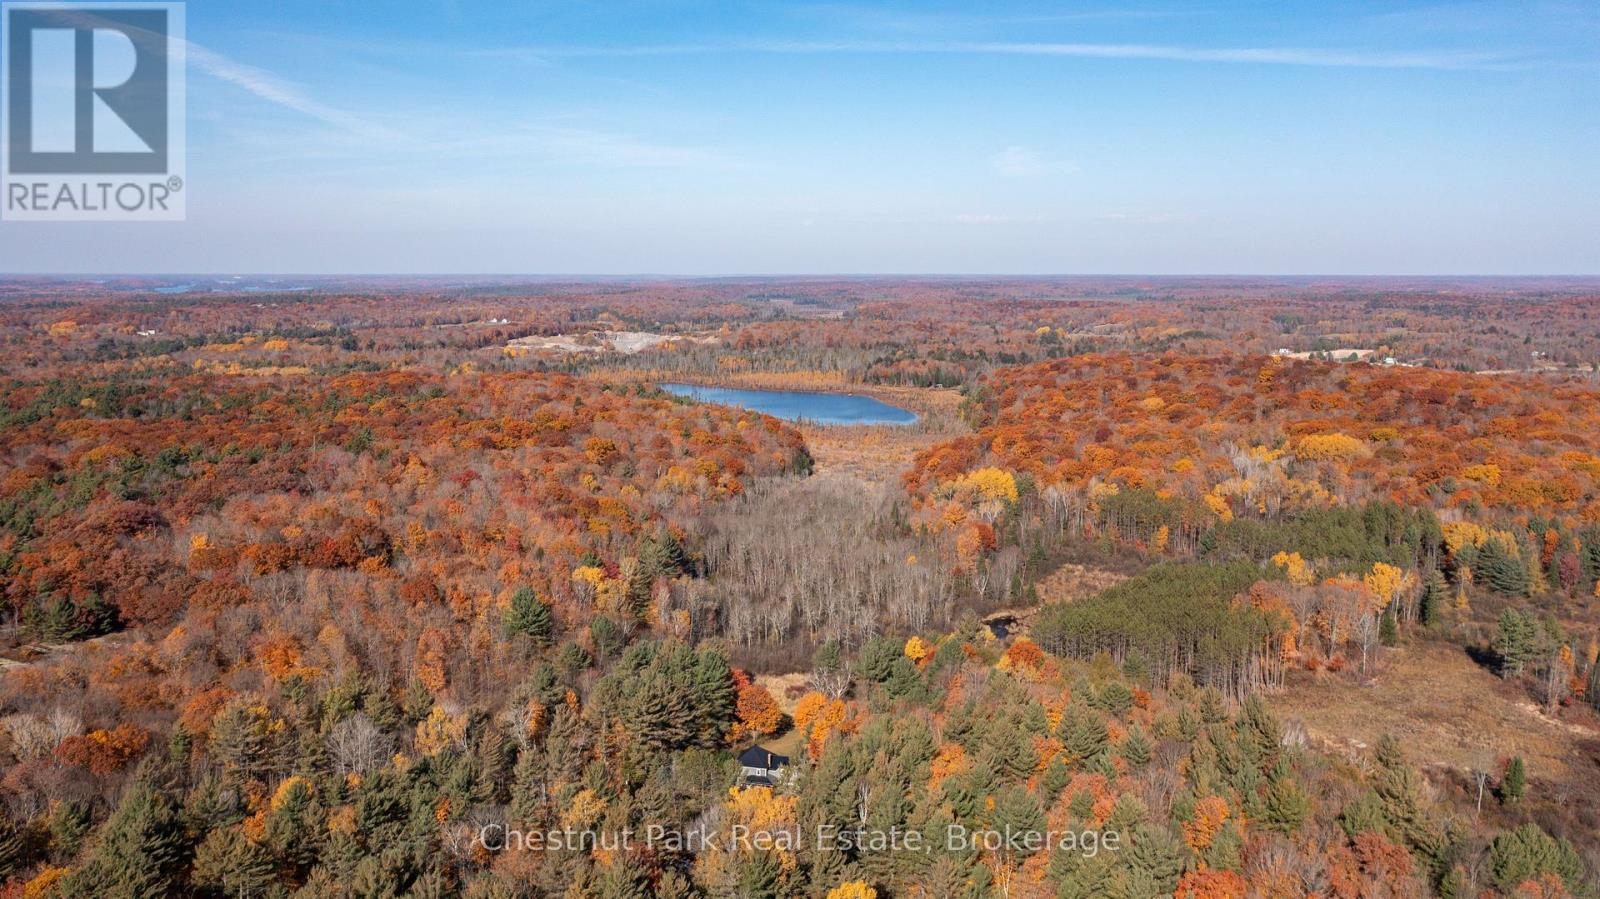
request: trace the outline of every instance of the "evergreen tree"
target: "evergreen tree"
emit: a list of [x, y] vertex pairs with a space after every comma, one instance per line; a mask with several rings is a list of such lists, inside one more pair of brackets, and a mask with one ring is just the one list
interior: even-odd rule
[[1112, 681], [1098, 693], [1096, 698], [1098, 707], [1120, 718], [1124, 716], [1133, 705], [1133, 696], [1130, 690], [1120, 681]]
[[890, 698], [913, 698], [920, 693], [924, 685], [919, 671], [910, 658], [900, 654], [891, 666], [890, 676], [884, 681], [884, 691]]
[[1291, 775], [1279, 778], [1273, 782], [1266, 795], [1264, 820], [1270, 829], [1289, 835], [1298, 832], [1311, 812], [1311, 800]]
[[474, 785], [473, 795], [476, 801], [497, 804], [504, 802], [508, 799], [514, 761], [514, 745], [497, 726], [485, 727], [479, 738], [476, 751], [481, 781]]
[[[413, 678], [408, 684], [401, 701], [399, 711], [403, 721], [410, 725], [414, 725], [426, 718], [430, 713], [435, 703], [435, 696], [421, 680]], [[382, 726], [382, 719], [369, 711], [369, 716]]]
[[106, 603], [98, 592], [92, 592], [74, 607], [74, 628], [76, 637], [93, 637], [110, 633], [120, 628], [121, 624], [118, 612], [115, 606]]
[[1339, 815], [1339, 823], [1346, 836], [1352, 839], [1360, 833], [1386, 833], [1387, 824], [1382, 801], [1375, 791], [1367, 790], [1348, 803]]
[[506, 612], [504, 625], [509, 634], [525, 634], [536, 644], [542, 646], [549, 645], [553, 632], [553, 619], [549, 606], [540, 600], [531, 588], [521, 585], [513, 594]]
[[670, 577], [689, 573], [690, 558], [675, 534], [670, 528], [663, 528], [658, 534], [656, 543], [658, 547], [660, 573]]
[[1047, 765], [1041, 779], [1041, 786], [1044, 792], [1045, 805], [1050, 805], [1070, 781], [1071, 775], [1060, 753], [1056, 753]]
[[632, 679], [633, 693], [628, 709], [627, 723], [637, 742], [658, 749], [673, 749], [690, 745], [697, 733], [694, 696], [684, 691], [682, 684], [673, 683], [661, 671], [647, 671]]
[[321, 846], [321, 838], [325, 830], [323, 811], [304, 779], [294, 778], [284, 783], [274, 797], [266, 822], [265, 843], [276, 857], [291, 871], [304, 873], [315, 863]]
[[1538, 636], [1540, 632], [1539, 624], [1531, 612], [1518, 609], [1506, 609], [1500, 616], [1494, 648], [1500, 660], [1500, 667], [1503, 674], [1510, 676], [1521, 674], [1537, 652]]
[[1031, 855], [1034, 850], [1028, 847], [1027, 843], [1040, 838], [1029, 835], [1042, 835], [1045, 829], [1044, 814], [1036, 799], [1019, 786], [1011, 785], [1002, 789], [996, 798], [992, 825], [1005, 839], [1005, 851], [1019, 861]]
[[700, 746], [710, 748], [721, 746], [725, 734], [735, 715], [737, 697], [731, 671], [726, 658], [718, 650], [708, 650], [694, 655], [693, 690], [698, 728], [697, 740]]
[[1237, 870], [1241, 864], [1241, 856], [1244, 846], [1243, 837], [1234, 820], [1230, 818], [1222, 826], [1212, 841], [1200, 855], [1208, 866], [1216, 869]]
[[1489, 586], [1499, 592], [1513, 596], [1527, 596], [1530, 584], [1529, 573], [1514, 544], [1500, 537], [1492, 537], [1485, 542], [1480, 550], [1475, 570]]
[[689, 879], [675, 870], [668, 869], [662, 873], [655, 887], [655, 899], [695, 899], [699, 894]]
[[193, 749], [193, 738], [181, 722], [175, 722], [169, 734], [167, 744], [168, 758], [170, 763], [181, 770], [187, 767], [190, 755]]
[[1088, 790], [1079, 790], [1073, 794], [1068, 803], [1069, 810], [1075, 818], [1082, 820], [1088, 819], [1092, 815], [1094, 798]]
[[1135, 725], [1129, 728], [1128, 734], [1120, 748], [1120, 754], [1130, 767], [1137, 768], [1149, 763], [1152, 757], [1152, 748], [1141, 726]]
[[1241, 748], [1245, 750], [1248, 756], [1261, 770], [1269, 767], [1281, 752], [1282, 740], [1282, 728], [1260, 695], [1250, 695], [1243, 704], [1237, 723]]
[[23, 833], [15, 824], [7, 814], [0, 810], [0, 882], [2, 882], [26, 864], [27, 858], [27, 842]]
[[195, 853], [192, 882], [202, 895], [225, 899], [268, 895], [275, 879], [273, 860], [267, 851], [244, 836], [235, 828], [213, 830], [200, 844]]
[[737, 868], [738, 894], [742, 899], [778, 899], [784, 895], [784, 870], [781, 861], [772, 853], [765, 851], [738, 852]]
[[1092, 762], [1105, 752], [1109, 744], [1109, 737], [1106, 725], [1099, 714], [1083, 706], [1075, 705], [1069, 707], [1058, 729], [1064, 748], [1073, 764], [1084, 765]]
[[1500, 798], [1504, 804], [1514, 804], [1520, 801], [1524, 796], [1526, 788], [1526, 774], [1524, 761], [1519, 755], [1509, 761], [1499, 789]]
[[1106, 821], [1104, 830], [1126, 835], [1149, 822], [1149, 811], [1143, 800], [1130, 791], [1118, 797]]
[[256, 779], [267, 771], [270, 765], [275, 730], [266, 707], [253, 700], [241, 698], [229, 703], [214, 719], [208, 736], [207, 747], [209, 753], [229, 778], [236, 783]]
[[1201, 722], [1208, 725], [1221, 723], [1229, 720], [1229, 715], [1221, 692], [1214, 687], [1207, 686], [1198, 692]]
[[1438, 626], [1442, 621], [1444, 611], [1450, 600], [1448, 585], [1444, 576], [1437, 568], [1430, 568], [1424, 578], [1419, 610], [1419, 618], [1422, 625], [1429, 628]]
[[1429, 790], [1423, 777], [1405, 758], [1397, 737], [1386, 734], [1379, 741], [1376, 754], [1379, 769], [1373, 779], [1373, 786], [1380, 802], [1387, 831], [1419, 854], [1431, 858], [1444, 849], [1442, 830], [1429, 812]]
[[1126, 860], [1130, 875], [1128, 896], [1172, 896], [1184, 869], [1187, 853], [1181, 841], [1165, 827], [1147, 824], [1140, 827], [1133, 833]]
[[513, 774], [511, 791], [510, 816], [512, 822], [528, 829], [540, 822], [548, 797], [543, 753], [536, 747], [529, 747], [521, 752], [517, 759]]
[[569, 678], [573, 677], [588, 669], [594, 664], [594, 660], [590, 653], [576, 642], [566, 642], [557, 650], [554, 670], [558, 670]]
[[60, 883], [62, 895], [74, 899], [143, 899], [177, 893], [176, 878], [186, 859], [187, 847], [175, 802], [146, 777], [140, 777], [129, 786], [116, 810], [100, 829], [84, 862]]
[[75, 857], [92, 829], [93, 823], [89, 807], [85, 803], [71, 800], [63, 800], [55, 803], [50, 812], [47, 821], [52, 852], [58, 858], [64, 860]]
[[77, 609], [69, 599], [61, 596], [47, 596], [39, 599], [36, 605], [28, 607], [30, 612], [37, 611], [26, 624], [28, 630], [45, 642], [65, 642], [79, 639], [87, 635], [78, 620]]
[[186, 832], [194, 840], [198, 840], [211, 830], [223, 828], [239, 822], [244, 816], [237, 792], [225, 786], [216, 774], [208, 774], [186, 795], [180, 816]]
[[650, 899], [649, 876], [626, 854], [620, 854], [608, 865], [603, 865], [596, 879], [594, 895], [597, 899]]
[[855, 668], [857, 676], [875, 683], [884, 683], [892, 674], [896, 661], [904, 657], [900, 643], [892, 638], [880, 637], [869, 641], [862, 647], [858, 655]]
[[1585, 868], [1580, 856], [1567, 840], [1554, 840], [1536, 825], [1529, 822], [1496, 837], [1490, 847], [1489, 866], [1494, 885], [1505, 895], [1511, 895], [1519, 884], [1548, 875], [1556, 875], [1573, 895], [1585, 895], [1587, 890]]
[[1440, 880], [1436, 887], [1436, 891], [1441, 899], [1464, 899], [1467, 895], [1465, 871], [1458, 865], [1452, 867]]
[[591, 622], [589, 628], [591, 640], [596, 655], [601, 659], [611, 659], [622, 647], [625, 639], [617, 626], [610, 618], [604, 615], [597, 615]]

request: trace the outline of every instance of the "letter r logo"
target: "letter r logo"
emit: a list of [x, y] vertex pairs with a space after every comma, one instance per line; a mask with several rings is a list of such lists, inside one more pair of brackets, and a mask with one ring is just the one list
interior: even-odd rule
[[5, 8], [6, 28], [4, 76], [8, 81], [6, 117], [9, 171], [15, 174], [161, 174], [168, 171], [169, 131], [169, 19], [166, 7], [138, 8], [136, 4], [81, 5], [9, 4]]

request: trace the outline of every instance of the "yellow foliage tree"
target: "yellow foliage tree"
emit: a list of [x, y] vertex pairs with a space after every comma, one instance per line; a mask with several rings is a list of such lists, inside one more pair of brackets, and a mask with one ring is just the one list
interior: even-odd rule
[[425, 755], [432, 756], [448, 748], [458, 748], [464, 744], [468, 721], [466, 715], [452, 715], [436, 704], [431, 710], [428, 716], [417, 724], [415, 742], [417, 749]]
[[1019, 495], [1015, 480], [1012, 474], [1002, 469], [991, 467], [987, 467], [967, 473], [953, 482], [951, 486], [956, 493], [969, 492], [982, 500], [1001, 500], [1009, 502], [1016, 502]]
[[1489, 532], [1481, 526], [1468, 522], [1452, 521], [1442, 523], [1441, 528], [1445, 544], [1453, 556], [1459, 552], [1462, 547], [1467, 545], [1481, 546], [1489, 539]]
[[929, 655], [931, 650], [927, 643], [919, 636], [914, 635], [907, 640], [904, 649], [904, 655], [913, 661], [919, 663]]
[[1233, 520], [1234, 516], [1231, 507], [1226, 498], [1213, 492], [1205, 495], [1203, 500], [1208, 508], [1221, 520], [1225, 522]]
[[864, 881], [850, 881], [841, 884], [830, 891], [827, 895], [827, 899], [877, 899], [877, 891]]
[[1360, 440], [1342, 433], [1311, 434], [1300, 438], [1295, 445], [1296, 455], [1302, 459], [1321, 461], [1348, 461], [1362, 456], [1366, 451], [1366, 447]]
[[583, 788], [576, 793], [560, 816], [560, 821], [564, 828], [576, 831], [584, 830], [600, 819], [607, 809], [608, 804], [605, 798], [594, 790], [589, 788]]
[[1373, 565], [1372, 569], [1362, 580], [1374, 596], [1380, 609], [1388, 607], [1391, 602], [1415, 582], [1414, 574], [1404, 571], [1398, 567], [1379, 562]]
[[70, 872], [68, 868], [45, 864], [34, 877], [23, 885], [21, 895], [26, 899], [41, 899], [58, 895], [57, 888], [58, 882]]
[[1315, 583], [1316, 576], [1313, 566], [1309, 563], [1297, 552], [1284, 552], [1280, 551], [1271, 558], [1271, 562], [1283, 569], [1290, 583], [1299, 586], [1308, 586]]

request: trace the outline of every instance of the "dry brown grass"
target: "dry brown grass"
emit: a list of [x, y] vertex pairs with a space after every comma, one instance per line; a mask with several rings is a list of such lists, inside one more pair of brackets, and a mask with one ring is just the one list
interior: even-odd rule
[[916, 412], [921, 419], [914, 425], [831, 425], [803, 424], [799, 426], [814, 459], [818, 473], [843, 473], [871, 484], [893, 485], [909, 467], [916, 452], [966, 431], [956, 411], [962, 398], [957, 390], [943, 388], [870, 387], [852, 385], [850, 390]]
[[1596, 775], [1596, 762], [1581, 745], [1600, 736], [1580, 710], [1568, 722], [1547, 717], [1519, 689], [1478, 666], [1460, 647], [1440, 642], [1426, 642], [1388, 651], [1376, 676], [1368, 685], [1357, 684], [1345, 675], [1293, 673], [1288, 691], [1269, 700], [1279, 718], [1301, 720], [1316, 743], [1354, 755], [1364, 754], [1385, 732], [1398, 736], [1413, 761], [1426, 767], [1445, 767], [1467, 772], [1517, 754], [1524, 758], [1531, 776], [1560, 781]]
[[809, 682], [808, 675], [802, 672], [794, 672], [780, 675], [766, 674], [757, 676], [754, 682], [768, 690], [783, 713], [792, 716], [799, 699], [804, 694]]
[[1038, 583], [1037, 588], [1040, 600], [1044, 603], [1074, 601], [1091, 596], [1128, 579], [1127, 575], [1101, 568], [1096, 568], [1069, 562], [1061, 565]]

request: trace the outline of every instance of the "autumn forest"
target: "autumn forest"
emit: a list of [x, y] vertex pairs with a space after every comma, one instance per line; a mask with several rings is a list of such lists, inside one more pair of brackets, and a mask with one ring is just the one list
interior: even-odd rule
[[[1600, 286], [1567, 279], [708, 279], [704, 280], [314, 279], [287, 285], [7, 278], [0, 297], [0, 897], [688, 897], [841, 899], [1095, 897], [1600, 897]], [[830, 424], [675, 396], [663, 383], [870, 397], [916, 414], [914, 424]]]

